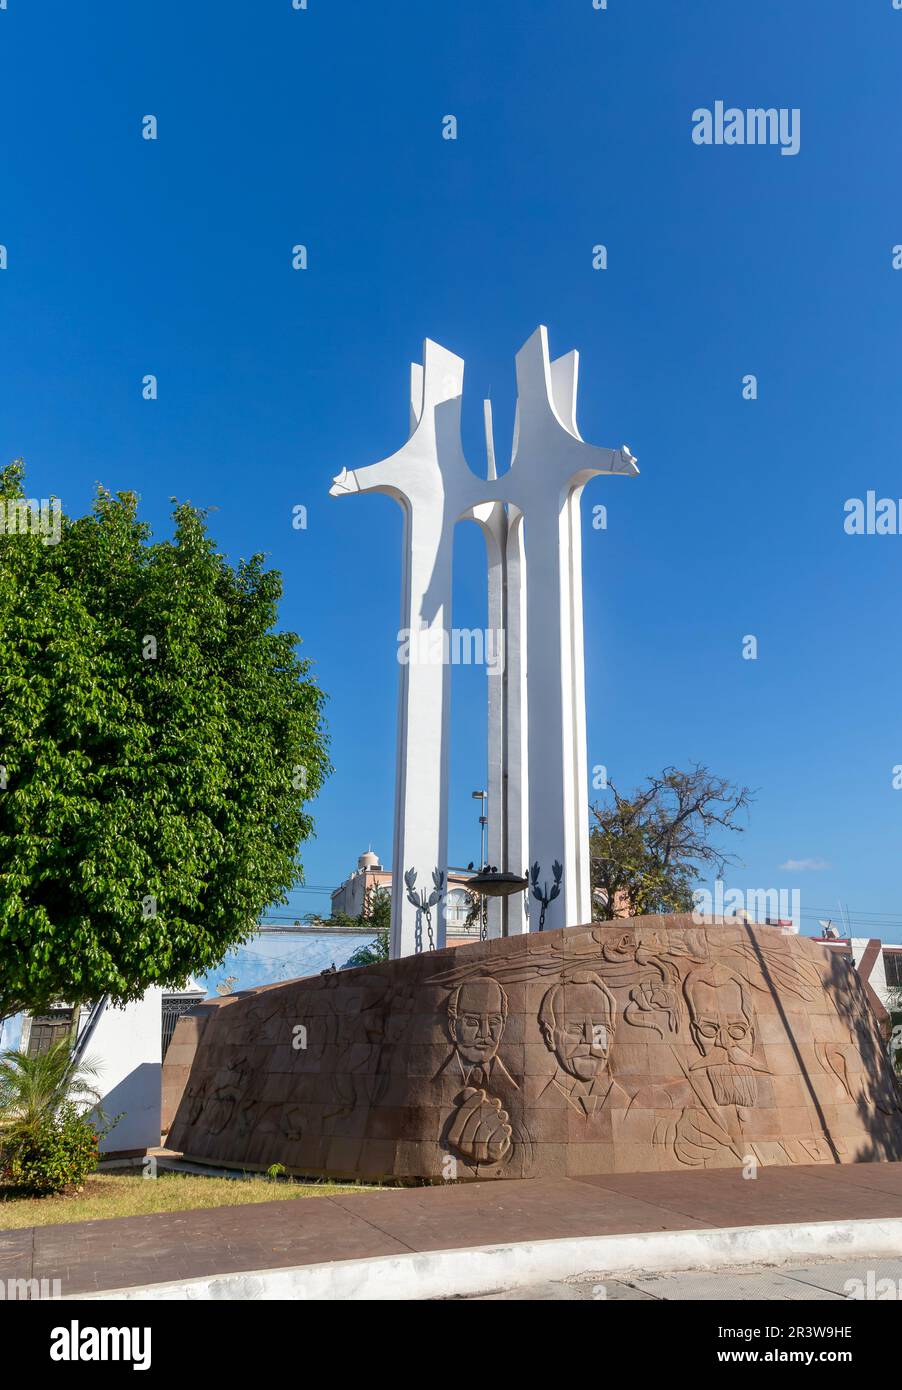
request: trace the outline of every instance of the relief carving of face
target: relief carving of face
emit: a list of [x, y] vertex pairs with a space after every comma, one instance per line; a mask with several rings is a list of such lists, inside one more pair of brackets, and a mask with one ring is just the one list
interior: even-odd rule
[[616, 1004], [613, 996], [598, 976], [584, 971], [551, 988], [543, 998], [539, 1013], [539, 1021], [545, 1043], [555, 1054], [562, 1069], [581, 1081], [591, 1081], [608, 1070], [610, 1053], [613, 1039]]
[[501, 985], [495, 980], [486, 978], [467, 981], [452, 992], [448, 1002], [448, 1023], [450, 1035], [463, 1062], [470, 1066], [484, 1064], [494, 1057], [501, 1040], [508, 1009], [507, 997]]
[[723, 966], [699, 967], [686, 978], [684, 990], [689, 1010], [691, 1035], [703, 1058], [696, 1066], [705, 1066], [716, 1102], [721, 1105], [752, 1106], [757, 1101], [757, 1073], [759, 1069], [753, 1058], [755, 1040], [753, 1016], [742, 981]]

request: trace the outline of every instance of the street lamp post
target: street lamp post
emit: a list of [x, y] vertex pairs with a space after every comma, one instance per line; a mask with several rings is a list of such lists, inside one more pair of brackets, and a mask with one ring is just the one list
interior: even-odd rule
[[478, 790], [472, 792], [472, 799], [479, 800], [481, 804], [480, 809], [481, 813], [479, 819], [481, 830], [480, 856], [479, 863], [480, 869], [484, 868], [486, 863], [486, 849], [487, 817], [485, 813], [485, 805], [487, 798], [487, 790]]

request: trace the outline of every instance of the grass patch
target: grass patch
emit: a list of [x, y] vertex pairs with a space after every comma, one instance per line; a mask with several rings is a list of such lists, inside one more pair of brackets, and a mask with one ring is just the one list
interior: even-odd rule
[[0, 1229], [15, 1229], [111, 1218], [251, 1204], [279, 1200], [293, 1200], [351, 1193], [375, 1189], [361, 1184], [283, 1180], [277, 1182], [251, 1177], [233, 1179], [163, 1171], [154, 1179], [144, 1178], [141, 1168], [119, 1172], [100, 1172], [89, 1175], [81, 1192], [39, 1197], [25, 1197], [0, 1186]]

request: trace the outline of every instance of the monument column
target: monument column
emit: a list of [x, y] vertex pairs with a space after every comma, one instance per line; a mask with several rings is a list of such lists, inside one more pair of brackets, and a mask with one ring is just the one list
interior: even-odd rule
[[[489, 406], [486, 410], [488, 477], [480, 478], [469, 469], [459, 440], [463, 360], [427, 339], [423, 367], [414, 366], [411, 381], [411, 433], [405, 446], [381, 462], [337, 476], [331, 495], [380, 490], [399, 501], [405, 516], [393, 866], [391, 954], [394, 958], [444, 944], [444, 894], [446, 890], [452, 563], [454, 525], [461, 519], [476, 519], [487, 537], [489, 622], [501, 639], [494, 649], [503, 653], [503, 672], [488, 675], [489, 862], [508, 872], [532, 871], [529, 926], [535, 931], [543, 913], [534, 888], [545, 898], [544, 929], [591, 921], [580, 523], [580, 495], [587, 480], [599, 474], [634, 475], [638, 470], [630, 451], [597, 448], [581, 440], [575, 418], [578, 358], [575, 351], [550, 361], [546, 329], [540, 326], [516, 356], [518, 396], [512, 465], [500, 479], [496, 475]], [[524, 930], [521, 903], [495, 900], [489, 910], [489, 933], [494, 936]]]
[[538, 328], [516, 358], [518, 394], [515, 450], [510, 475], [510, 495], [525, 517], [525, 556], [528, 807], [528, 856], [531, 875], [529, 928], [536, 931], [543, 917], [534, 888], [545, 898], [544, 930], [588, 922], [592, 919], [588, 829], [588, 797], [582, 597], [580, 498], [585, 482], [595, 475], [616, 473], [631, 476], [639, 471], [628, 449], [610, 450], [584, 443], [577, 429], [575, 414], [579, 355], [573, 351], [551, 362], [545, 327]]
[[[427, 339], [422, 368], [414, 363], [411, 376], [411, 434], [400, 451], [379, 462], [353, 471], [345, 469], [334, 481], [329, 495], [379, 491], [395, 498], [404, 511], [404, 556], [402, 564], [401, 616], [398, 640], [399, 692], [393, 849], [391, 954], [393, 958], [444, 945], [444, 892], [447, 885], [447, 823], [450, 671], [447, 658], [450, 627], [453, 523], [459, 512], [447, 493], [461, 493], [460, 480], [468, 472], [459, 441], [463, 360]], [[411, 894], [423, 905], [419, 910], [411, 900]]]

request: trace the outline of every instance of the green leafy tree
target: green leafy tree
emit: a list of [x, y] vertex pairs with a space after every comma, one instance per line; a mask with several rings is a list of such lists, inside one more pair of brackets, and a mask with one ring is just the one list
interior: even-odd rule
[[[886, 1007], [889, 1014], [891, 1029], [891, 1039], [890, 1054], [896, 1074], [902, 1079], [902, 1041], [896, 1031], [902, 1029], [902, 986], [894, 986], [890, 989]], [[892, 1038], [896, 1038], [896, 1046], [892, 1045]]]
[[464, 889], [466, 904], [465, 929], [478, 928], [481, 932], [487, 912], [486, 898], [477, 893]]
[[736, 857], [721, 850], [713, 840], [719, 830], [743, 831], [737, 819], [751, 804], [752, 795], [748, 788], [736, 787], [697, 764], [685, 773], [671, 766], [628, 795], [621, 795], [610, 782], [611, 804], [591, 807], [595, 822], [589, 837], [593, 892], [593, 914], [597, 920], [610, 920], [627, 912], [631, 915], [693, 911], [693, 885], [704, 875], [718, 878]]
[[375, 932], [372, 942], [358, 948], [347, 961], [344, 968], [353, 968], [389, 960], [390, 950], [391, 895], [386, 888], [377, 887], [369, 890], [364, 911], [356, 919], [340, 912], [330, 920], [331, 924], [357, 928], [362, 931]]
[[[0, 535], [0, 1016], [62, 1000], [75, 1005], [107, 993], [117, 1002], [135, 999], [151, 984], [174, 984], [220, 963], [226, 952], [252, 935], [259, 914], [303, 878], [297, 849], [315, 828], [307, 805], [330, 770], [322, 715], [324, 699], [291, 633], [274, 631], [282, 579], [256, 555], [232, 569], [207, 532], [204, 514], [185, 504], [175, 506], [173, 539], [152, 542], [148, 526], [138, 520], [136, 495], [99, 490], [91, 515], [63, 522], [59, 544], [20, 530]], [[23, 497], [24, 471], [19, 461], [0, 471], [0, 502]]]

